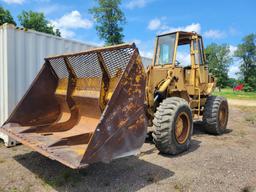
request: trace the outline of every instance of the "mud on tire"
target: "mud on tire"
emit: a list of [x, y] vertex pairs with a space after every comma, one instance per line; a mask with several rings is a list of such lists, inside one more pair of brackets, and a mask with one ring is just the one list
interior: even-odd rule
[[[185, 151], [189, 148], [190, 143], [193, 130], [193, 124], [192, 113], [188, 104], [184, 99], [176, 97], [172, 97], [170, 98], [166, 98], [160, 105], [157, 109], [153, 122], [153, 140], [158, 150], [162, 153], [175, 155]], [[182, 131], [178, 131], [181, 129], [176, 128], [181, 124], [183, 125]], [[184, 129], [184, 134], [183, 132]]]

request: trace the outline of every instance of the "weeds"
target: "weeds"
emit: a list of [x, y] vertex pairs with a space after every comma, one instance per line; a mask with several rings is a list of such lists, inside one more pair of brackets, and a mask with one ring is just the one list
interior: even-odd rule
[[244, 120], [248, 123], [252, 125], [256, 125], [256, 109], [255, 107], [241, 106], [236, 106], [245, 114], [244, 116]]
[[256, 115], [250, 115], [246, 117], [245, 116], [245, 121], [246, 121], [251, 124], [254, 125], [256, 124]]
[[58, 175], [54, 177], [48, 178], [47, 179], [43, 178], [44, 181], [45, 179], [46, 184], [53, 187], [59, 187], [65, 185], [70, 185], [72, 186], [81, 181], [81, 175], [79, 173], [72, 170], [66, 169], [68, 170], [65, 170]]
[[[0, 159], [0, 164], [4, 163], [6, 161], [4, 159]], [[1, 189], [0, 191], [1, 192]]]
[[175, 191], [179, 192], [183, 192], [183, 187], [180, 183], [176, 183], [174, 186]]

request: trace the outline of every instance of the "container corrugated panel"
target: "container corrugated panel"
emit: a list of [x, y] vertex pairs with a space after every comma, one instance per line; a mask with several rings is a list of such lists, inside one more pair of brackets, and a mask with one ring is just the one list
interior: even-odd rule
[[7, 30], [5, 30], [2, 28], [0, 28], [0, 123], [1, 125], [8, 115], [8, 92], [8, 80], [7, 72], [8, 74], [7, 63]]
[[[66, 53], [84, 51], [96, 47], [96, 46], [62, 38], [30, 30], [25, 30], [16, 28], [12, 25], [5, 24], [0, 27], [0, 126], [4, 123], [14, 108], [27, 90], [43, 64], [45, 57]], [[147, 58], [141, 58], [145, 67], [151, 64], [151, 59]]]
[[0, 26], [0, 124], [4, 123], [8, 116], [25, 93], [29, 87], [36, 75], [39, 71], [44, 61], [44, 58], [49, 56], [54, 55], [73, 52], [83, 51], [97, 46], [95, 46], [65, 39], [50, 35], [29, 30], [18, 29], [11, 25], [3, 24], [5, 25]]

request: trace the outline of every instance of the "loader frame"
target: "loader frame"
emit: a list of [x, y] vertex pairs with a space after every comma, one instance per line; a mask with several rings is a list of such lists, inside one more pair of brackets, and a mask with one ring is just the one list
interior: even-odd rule
[[[198, 117], [202, 115], [203, 106], [205, 105], [207, 96], [211, 94], [214, 89], [216, 85], [216, 80], [213, 76], [209, 74], [205, 56], [204, 51], [203, 41], [201, 36], [193, 32], [187, 32], [177, 31], [179, 32], [165, 34], [157, 36], [156, 40], [155, 49], [155, 55], [152, 64], [147, 71], [147, 76], [146, 99], [148, 107], [148, 113], [152, 121], [156, 108], [161, 101], [166, 98], [176, 96], [184, 99], [188, 102], [190, 107], [193, 111], [194, 117]], [[173, 44], [173, 53], [171, 61], [163, 64], [159, 64], [159, 42], [162, 37], [168, 37], [171, 36], [175, 36], [175, 41]], [[177, 55], [177, 50], [178, 46], [188, 44], [190, 45], [190, 56], [191, 64], [189, 67], [185, 68], [178, 66], [176, 61]]]

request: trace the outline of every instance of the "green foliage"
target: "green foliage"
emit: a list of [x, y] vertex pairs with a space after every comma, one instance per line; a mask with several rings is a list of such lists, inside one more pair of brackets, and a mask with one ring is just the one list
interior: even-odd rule
[[18, 18], [20, 22], [20, 23], [24, 28], [31, 29], [41, 32], [47, 33], [52, 35], [61, 36], [60, 32], [58, 29], [55, 31], [54, 32], [54, 27], [47, 21], [43, 13], [41, 13], [30, 11], [23, 11], [19, 16], [18, 14]]
[[256, 34], [249, 34], [243, 38], [243, 42], [239, 45], [238, 44], [238, 48], [235, 53], [235, 56], [240, 58], [241, 60], [241, 67], [240, 65], [241, 74], [243, 77], [243, 78], [245, 85], [245, 90], [248, 91], [256, 91]]
[[245, 92], [253, 92], [256, 90], [254, 88], [247, 83], [245, 83], [245, 85], [243, 89]]
[[2, 7], [0, 5], [0, 25], [3, 25], [5, 23], [14, 24], [16, 27], [16, 23], [13, 18], [11, 14], [8, 10], [6, 10]]
[[227, 85], [227, 86], [232, 88], [240, 83], [239, 82], [237, 79], [233, 78], [228, 78]]
[[89, 9], [89, 11], [93, 16], [97, 24], [96, 29], [100, 38], [104, 40], [106, 45], [112, 45], [119, 44], [123, 43], [123, 38], [124, 36], [122, 32], [123, 32], [123, 28], [121, 27], [125, 22], [125, 17], [122, 11], [119, 6], [121, 2], [121, 0], [95, 0], [98, 4], [98, 6], [94, 7], [91, 9]]
[[206, 58], [209, 68], [210, 73], [212, 73], [217, 79], [217, 86], [221, 88], [228, 86], [229, 81], [228, 76], [228, 71], [229, 67], [232, 62], [232, 58], [230, 55], [230, 53], [229, 46], [225, 44], [221, 45], [218, 45], [214, 43], [207, 46], [207, 48], [205, 50]]

